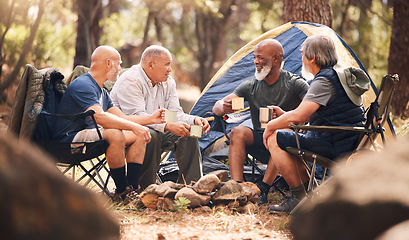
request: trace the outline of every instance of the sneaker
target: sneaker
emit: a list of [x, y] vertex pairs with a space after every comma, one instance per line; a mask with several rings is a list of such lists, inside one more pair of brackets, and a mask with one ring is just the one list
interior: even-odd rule
[[300, 201], [300, 200], [294, 197], [287, 197], [287, 199], [283, 202], [278, 205], [270, 205], [268, 208], [269, 211], [278, 212], [282, 212], [289, 213], [297, 206]]
[[260, 196], [258, 201], [257, 204], [260, 205], [268, 203], [268, 195], [270, 188], [269, 189], [268, 185], [261, 183], [263, 182], [259, 182], [255, 185], [260, 189]]
[[258, 205], [262, 205], [268, 203], [268, 192], [262, 192], [257, 203]]

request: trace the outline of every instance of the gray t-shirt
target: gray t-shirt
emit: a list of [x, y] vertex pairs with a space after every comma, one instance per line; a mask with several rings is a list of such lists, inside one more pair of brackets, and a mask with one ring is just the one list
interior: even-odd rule
[[285, 70], [281, 70], [279, 78], [273, 85], [267, 85], [264, 80], [260, 81], [255, 79], [249, 80], [242, 83], [234, 90], [234, 94], [245, 99], [248, 103], [250, 107], [251, 117], [254, 128], [260, 130], [259, 113], [260, 107], [266, 107], [272, 105], [278, 106], [284, 110], [287, 111], [295, 109], [301, 102], [309, 87], [306, 81], [302, 78]]
[[316, 78], [311, 82], [310, 87], [306, 95], [305, 96], [304, 101], [311, 101], [319, 104], [320, 105], [325, 106], [331, 101], [335, 98], [336, 93], [335, 88], [331, 81], [323, 77], [319, 77], [317, 78]]

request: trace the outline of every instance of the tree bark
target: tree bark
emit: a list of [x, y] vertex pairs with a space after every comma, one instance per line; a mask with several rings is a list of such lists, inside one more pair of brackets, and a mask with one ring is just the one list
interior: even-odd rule
[[409, 78], [409, 47], [409, 25], [406, 23], [409, 18], [409, 2], [406, 0], [394, 0], [394, 13], [392, 31], [388, 64], [388, 72], [392, 74], [398, 73], [400, 80], [397, 84], [393, 99], [392, 100], [392, 111], [395, 116], [405, 118], [409, 116], [409, 114], [406, 108], [409, 98]]
[[20, 68], [24, 65], [25, 59], [27, 55], [30, 51], [34, 40], [41, 21], [42, 16], [43, 16], [45, 4], [45, 0], [40, 0], [39, 4], [39, 8], [36, 20], [35, 21], [30, 30], [30, 34], [24, 46], [19, 59], [13, 70], [10, 74], [2, 84], [0, 84], [0, 93], [2, 93], [17, 77], [20, 72]]
[[102, 29], [99, 25], [99, 21], [102, 15], [102, 0], [91, 0], [85, 1], [81, 0], [77, 0], [77, 4], [78, 20], [77, 25], [76, 52], [74, 59], [74, 68], [78, 65], [90, 66], [91, 58], [92, 51], [99, 45], [99, 39]]
[[198, 41], [199, 51], [197, 58], [199, 62], [199, 87], [202, 91], [206, 86], [214, 72], [214, 64], [220, 54], [218, 54], [221, 45], [225, 37], [227, 21], [228, 21], [232, 13], [232, 7], [235, 3], [235, 0], [231, 0], [229, 1], [222, 1], [217, 15], [214, 15], [207, 13], [201, 9], [196, 9], [196, 37]]
[[329, 0], [284, 0], [283, 12], [285, 22], [298, 21], [305, 21], [315, 23], [319, 23], [327, 26], [332, 27], [333, 14], [331, 6]]

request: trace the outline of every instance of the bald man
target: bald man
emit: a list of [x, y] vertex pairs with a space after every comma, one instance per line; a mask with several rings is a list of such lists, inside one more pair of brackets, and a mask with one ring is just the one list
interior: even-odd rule
[[[75, 114], [91, 109], [95, 110], [95, 119], [100, 128], [103, 138], [107, 140], [109, 144], [106, 154], [107, 161], [116, 186], [115, 199], [124, 199], [129, 192], [138, 187], [138, 181], [144, 157], [146, 144], [150, 142], [151, 136], [148, 128], [141, 125], [143, 125], [163, 122], [162, 114], [163, 110], [159, 110], [148, 116], [127, 116], [118, 108], [114, 106], [108, 94], [103, 88], [104, 81], [116, 81], [118, 73], [121, 69], [121, 57], [117, 50], [109, 46], [101, 46], [96, 48], [91, 57], [91, 64], [89, 72], [82, 75], [73, 81], [67, 88], [61, 100], [58, 114]], [[66, 142], [90, 142], [100, 140], [97, 132], [92, 123], [91, 119], [85, 119], [81, 122], [64, 119], [58, 119], [55, 123], [55, 140]]]
[[[269, 153], [263, 143], [263, 135], [264, 131], [259, 121], [259, 111], [261, 107], [265, 107], [273, 105], [278, 106], [283, 109], [291, 110], [296, 108], [301, 102], [308, 89], [308, 85], [303, 78], [281, 69], [284, 52], [282, 45], [276, 39], [266, 39], [257, 44], [254, 50], [255, 78], [241, 83], [233, 92], [222, 99], [216, 102], [213, 108], [213, 113], [220, 116], [233, 112], [232, 107], [232, 98], [237, 97], [243, 97], [248, 103], [250, 107], [251, 119], [232, 129], [230, 137], [231, 141], [229, 149], [229, 161], [231, 178], [239, 182], [243, 181], [243, 168], [246, 156], [246, 151], [255, 151], [264, 152], [268, 157]], [[260, 203], [265, 203], [267, 200], [267, 194], [273, 182], [259, 182], [257, 184], [262, 193], [260, 199]]]

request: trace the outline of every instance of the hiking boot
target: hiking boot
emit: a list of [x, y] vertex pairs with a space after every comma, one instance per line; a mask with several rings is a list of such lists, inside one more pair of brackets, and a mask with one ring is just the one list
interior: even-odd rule
[[298, 204], [300, 201], [300, 200], [294, 197], [287, 197], [287, 199], [283, 202], [277, 205], [272, 205], [268, 206], [268, 210], [270, 211], [279, 212], [284, 212], [289, 214]]
[[116, 189], [115, 192], [113, 195], [112, 200], [115, 202], [124, 202], [125, 198], [126, 199], [128, 194], [132, 192], [133, 192], [133, 188], [131, 185], [126, 187], [125, 191], [124, 191], [120, 193], [116, 192], [118, 191]]

